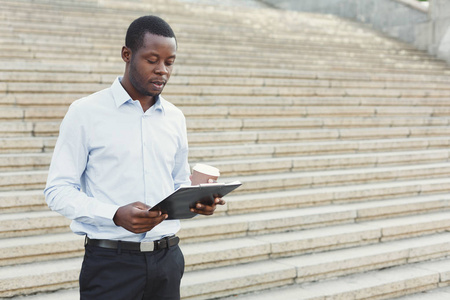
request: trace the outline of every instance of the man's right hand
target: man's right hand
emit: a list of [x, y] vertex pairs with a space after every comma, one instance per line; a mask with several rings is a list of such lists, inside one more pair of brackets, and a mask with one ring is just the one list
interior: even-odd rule
[[113, 219], [115, 224], [124, 228], [131, 232], [136, 233], [144, 233], [149, 231], [166, 219], [168, 216], [167, 214], [163, 214], [159, 211], [148, 211], [151, 207], [141, 202], [136, 202], [120, 207], [117, 211]]

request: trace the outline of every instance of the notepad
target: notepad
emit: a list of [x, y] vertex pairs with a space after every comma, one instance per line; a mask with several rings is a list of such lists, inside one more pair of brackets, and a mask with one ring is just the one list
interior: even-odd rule
[[161, 210], [162, 213], [168, 214], [167, 220], [180, 219], [188, 219], [198, 215], [190, 211], [190, 209], [195, 207], [196, 203], [200, 202], [207, 205], [213, 204], [214, 198], [217, 197], [221, 198], [242, 185], [238, 180], [234, 182], [226, 183], [219, 183], [203, 184], [192, 186], [188, 186], [180, 187], [170, 195], [149, 210], [154, 211]]

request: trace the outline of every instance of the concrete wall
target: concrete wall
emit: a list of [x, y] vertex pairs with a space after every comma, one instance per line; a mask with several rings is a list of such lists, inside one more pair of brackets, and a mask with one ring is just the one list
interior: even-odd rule
[[430, 5], [428, 9], [415, 0], [259, 0], [272, 6], [284, 9], [294, 10], [308, 12], [331, 14], [365, 23], [370, 24], [376, 29], [386, 33], [391, 36], [413, 45], [419, 49], [428, 51], [429, 53], [437, 56], [450, 62], [450, 0], [430, 0]]
[[431, 36], [430, 39], [430, 44], [428, 50], [431, 53], [436, 55], [441, 58], [445, 59], [450, 63], [450, 0], [433, 0], [430, 2], [430, 6], [429, 15], [430, 19], [428, 31]]

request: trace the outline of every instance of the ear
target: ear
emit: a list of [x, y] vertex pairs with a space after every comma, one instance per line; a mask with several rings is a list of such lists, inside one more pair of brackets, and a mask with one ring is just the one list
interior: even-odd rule
[[132, 53], [131, 49], [127, 48], [129, 47], [123, 46], [122, 49], [122, 53], [121, 51], [122, 58], [124, 62], [129, 63], [131, 60]]

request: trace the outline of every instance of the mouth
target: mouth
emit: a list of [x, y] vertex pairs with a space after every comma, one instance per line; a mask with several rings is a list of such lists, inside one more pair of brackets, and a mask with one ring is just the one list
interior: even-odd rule
[[154, 89], [158, 90], [162, 90], [164, 87], [166, 83], [165, 81], [161, 80], [162, 81], [157, 80], [156, 81], [152, 81], [150, 82]]

